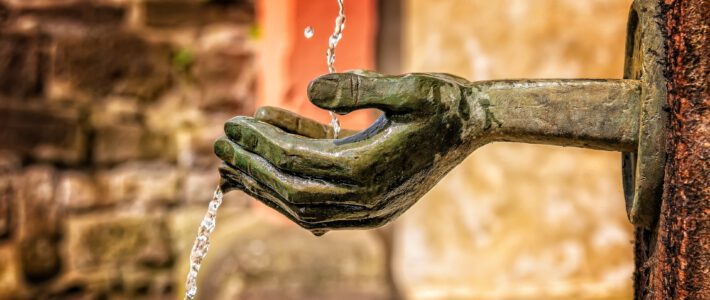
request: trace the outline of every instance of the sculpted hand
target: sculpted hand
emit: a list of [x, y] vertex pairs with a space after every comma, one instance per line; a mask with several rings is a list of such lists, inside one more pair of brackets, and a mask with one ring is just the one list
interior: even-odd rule
[[280, 109], [262, 107], [254, 117], [235, 117], [225, 124], [225, 135], [215, 143], [215, 152], [225, 163], [220, 171], [225, 189], [241, 189], [285, 215], [301, 226], [319, 235], [330, 229], [347, 228], [368, 228], [380, 226], [395, 218], [411, 206], [476, 146], [483, 143], [482, 135], [488, 126], [487, 115], [476, 101], [471, 101], [472, 90], [466, 81], [449, 75], [437, 74], [412, 74], [401, 76], [384, 76], [376, 74], [339, 73], [325, 75], [313, 81], [308, 90], [309, 99], [319, 107], [342, 114], [365, 108], [376, 108], [385, 113], [365, 130], [334, 141], [331, 128]]

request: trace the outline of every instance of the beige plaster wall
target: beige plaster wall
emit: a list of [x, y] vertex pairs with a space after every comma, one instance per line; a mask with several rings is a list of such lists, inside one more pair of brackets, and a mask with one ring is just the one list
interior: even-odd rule
[[[396, 223], [395, 246], [395, 275], [404, 295], [409, 299], [488, 299], [591, 298], [614, 299], [631, 297], [631, 277], [633, 269], [632, 228], [626, 218], [621, 186], [620, 155], [616, 153], [547, 146], [500, 143], [479, 149], [449, 175]], [[405, 72], [448, 72], [474, 80], [509, 78], [618, 78], [622, 76], [626, 19], [631, 0], [406, 0], [405, 5]]]

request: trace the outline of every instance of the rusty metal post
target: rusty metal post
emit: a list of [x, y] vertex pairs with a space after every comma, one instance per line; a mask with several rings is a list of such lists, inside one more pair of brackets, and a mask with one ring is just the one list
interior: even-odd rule
[[670, 112], [670, 123], [666, 146], [667, 160], [663, 190], [663, 200], [660, 209], [660, 220], [650, 229], [638, 228], [636, 235], [635, 250], [636, 254], [635, 299], [710, 299], [710, 56], [710, 0], [652, 0], [659, 9], [654, 21], [664, 29], [665, 55], [665, 74], [668, 92], [667, 101]]

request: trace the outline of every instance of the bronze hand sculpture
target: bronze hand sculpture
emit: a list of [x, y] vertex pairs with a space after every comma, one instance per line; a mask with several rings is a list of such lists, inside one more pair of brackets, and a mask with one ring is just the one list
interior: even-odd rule
[[254, 117], [235, 117], [225, 124], [226, 136], [219, 139], [214, 146], [216, 154], [225, 162], [220, 170], [223, 190], [241, 189], [285, 215], [301, 226], [319, 235], [330, 229], [349, 228], [369, 228], [384, 225], [407, 210], [448, 172], [477, 148], [491, 142], [503, 141], [550, 144], [629, 152], [635, 151], [638, 144], [639, 82], [632, 80], [518, 80], [471, 82], [447, 74], [409, 74], [401, 76], [387, 76], [371, 73], [340, 73], [324, 75], [314, 80], [309, 87], [308, 96], [316, 106], [342, 114], [365, 108], [377, 108], [384, 114], [363, 132], [342, 134], [346, 138], [332, 139], [332, 131], [329, 127], [276, 108], [261, 108]]

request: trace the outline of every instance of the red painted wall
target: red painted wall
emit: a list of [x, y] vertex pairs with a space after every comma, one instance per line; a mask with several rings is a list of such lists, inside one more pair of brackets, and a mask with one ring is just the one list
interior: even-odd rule
[[[310, 80], [327, 72], [326, 55], [328, 40], [334, 29], [334, 21], [338, 11], [337, 0], [260, 0], [257, 6], [257, 10], [260, 33], [259, 54], [260, 69], [257, 106], [267, 105], [285, 108], [328, 124], [330, 119], [327, 112], [316, 107], [307, 100], [306, 89]], [[345, 0], [346, 25], [345, 31], [336, 51], [335, 66], [338, 72], [354, 69], [374, 69], [375, 40], [377, 15], [376, 8], [376, 0]], [[339, 118], [344, 128], [358, 129], [366, 127], [373, 119], [373, 112], [359, 111]], [[316, 34], [310, 39], [305, 39], [303, 31], [308, 26], [312, 26]]]

